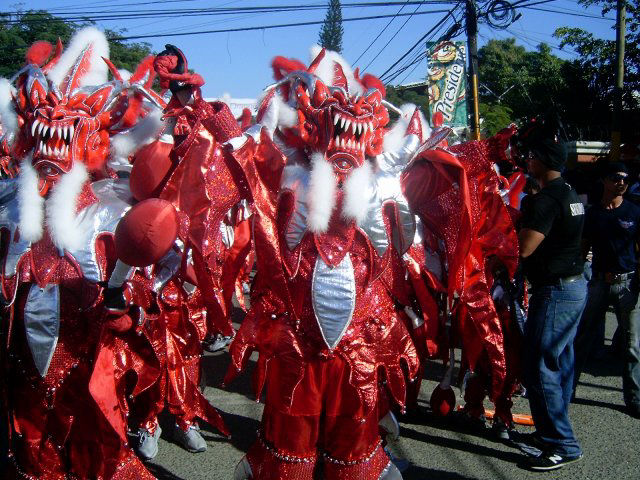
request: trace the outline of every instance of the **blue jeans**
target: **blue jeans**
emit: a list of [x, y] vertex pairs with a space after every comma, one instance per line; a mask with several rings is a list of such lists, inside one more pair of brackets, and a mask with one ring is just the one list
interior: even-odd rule
[[568, 410], [573, 390], [574, 358], [573, 343], [580, 318], [586, 302], [586, 282], [583, 277], [571, 282], [558, 281], [555, 285], [534, 287], [530, 301], [528, 318], [525, 325], [524, 375], [531, 411], [537, 434], [549, 447], [551, 452], [564, 456], [576, 456], [582, 453], [581, 448], [574, 434], [568, 415]]
[[637, 277], [635, 276], [615, 284], [608, 284], [601, 278], [595, 277], [589, 282], [587, 304], [581, 320], [575, 342], [575, 362], [576, 366], [574, 388], [577, 384], [579, 376], [585, 365], [594, 340], [594, 334], [598, 328], [605, 320], [605, 315], [609, 305], [613, 306], [622, 335], [624, 346], [623, 393], [625, 404], [632, 407], [640, 406], [640, 309], [639, 294], [640, 288]]

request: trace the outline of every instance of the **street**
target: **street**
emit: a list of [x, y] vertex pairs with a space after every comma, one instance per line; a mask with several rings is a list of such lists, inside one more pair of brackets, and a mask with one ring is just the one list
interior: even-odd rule
[[[443, 370], [441, 364], [431, 363], [427, 367], [419, 401], [423, 412], [417, 421], [401, 422], [401, 435], [399, 440], [389, 446], [394, 453], [411, 461], [411, 466], [403, 475], [404, 480], [528, 479], [541, 478], [595, 480], [613, 479], [620, 480], [636, 478], [640, 469], [640, 421], [629, 416], [623, 411], [621, 365], [618, 360], [609, 356], [589, 365], [579, 384], [576, 400], [570, 410], [572, 422], [585, 454], [583, 460], [551, 473], [536, 473], [525, 470], [520, 465], [524, 457], [519, 450], [493, 440], [488, 432], [473, 432], [434, 418], [429, 410], [429, 397]], [[234, 467], [255, 439], [263, 404], [256, 403], [251, 386], [251, 365], [226, 391], [219, 388], [230, 359], [227, 351], [204, 356], [204, 363], [207, 374], [205, 395], [220, 410], [233, 436], [228, 440], [204, 424], [202, 432], [208, 443], [207, 453], [189, 454], [171, 441], [171, 418], [161, 418], [163, 429], [159, 455], [147, 466], [162, 480], [232, 480]], [[607, 316], [606, 343], [610, 343], [617, 322], [610, 312]], [[514, 413], [529, 413], [527, 399], [516, 397], [514, 401]], [[519, 426], [518, 431], [533, 431], [529, 428]]]

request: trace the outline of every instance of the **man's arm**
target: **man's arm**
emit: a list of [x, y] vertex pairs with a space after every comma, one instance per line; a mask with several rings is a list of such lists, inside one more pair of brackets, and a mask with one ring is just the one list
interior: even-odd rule
[[545, 235], [535, 230], [528, 228], [522, 228], [519, 233], [519, 239], [520, 255], [522, 258], [526, 258], [530, 256], [537, 248], [544, 239]]

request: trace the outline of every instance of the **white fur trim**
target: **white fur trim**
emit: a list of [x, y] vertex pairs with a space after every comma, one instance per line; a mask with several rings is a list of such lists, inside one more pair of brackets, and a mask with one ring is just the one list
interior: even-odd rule
[[76, 217], [77, 199], [89, 177], [85, 165], [76, 161], [69, 173], [65, 174], [59, 179], [46, 203], [46, 219], [49, 233], [53, 242], [59, 249], [75, 250], [83, 245], [87, 233], [81, 229]]
[[331, 164], [325, 160], [323, 154], [318, 153], [314, 153], [311, 160], [312, 164], [312, 168], [309, 180], [309, 186], [306, 199], [309, 211], [307, 222], [310, 231], [317, 233], [323, 233], [328, 229], [329, 223], [336, 201], [336, 179]]
[[354, 170], [345, 181], [343, 189], [345, 194], [342, 212], [343, 217], [349, 219], [354, 219], [360, 225], [366, 218], [369, 207], [368, 201], [372, 175], [372, 169], [370, 163], [365, 160], [365, 163], [360, 167]]
[[101, 57], [109, 58], [109, 46], [106, 38], [103, 32], [93, 27], [88, 27], [81, 30], [76, 33], [56, 64], [47, 75], [50, 80], [57, 85], [61, 84], [68, 72], [74, 65], [76, 61], [86, 47], [92, 43], [93, 49], [91, 57], [91, 64], [89, 70], [82, 78], [79, 83], [79, 86], [87, 86], [100, 85], [107, 82], [108, 78], [108, 67]]
[[162, 118], [162, 112], [158, 109], [154, 109], [149, 113], [133, 127], [123, 132], [112, 137], [110, 146], [111, 158], [108, 164], [117, 170], [123, 165], [130, 167], [129, 156], [133, 154], [139, 149], [159, 137], [165, 128], [165, 124]]
[[2, 126], [2, 134], [11, 139], [17, 133], [18, 127], [18, 122], [12, 96], [13, 88], [8, 80], [4, 78], [0, 78], [0, 123]]
[[[317, 67], [314, 73], [317, 76], [327, 85], [333, 85], [334, 69], [333, 62], [336, 62], [340, 64], [347, 79], [349, 93], [353, 95], [356, 94], [362, 95], [364, 92], [364, 87], [355, 78], [352, 68], [343, 57], [334, 51], [326, 50], [325, 56]], [[312, 61], [314, 60], [323, 48], [315, 44], [311, 49], [310, 56]]]
[[[417, 107], [413, 104], [405, 104], [400, 107], [400, 109], [403, 113], [394, 124], [392, 128], [387, 132], [384, 138], [383, 149], [386, 152], [394, 152], [400, 150], [404, 144], [406, 132], [409, 126], [409, 123]], [[422, 124], [423, 141], [430, 137], [430, 129], [421, 112], [419, 111]]]
[[18, 193], [19, 227], [21, 238], [32, 243], [36, 242], [42, 238], [43, 230], [44, 208], [44, 199], [39, 193], [38, 182], [39, 184], [38, 175], [31, 163], [31, 153], [22, 160], [18, 180]]

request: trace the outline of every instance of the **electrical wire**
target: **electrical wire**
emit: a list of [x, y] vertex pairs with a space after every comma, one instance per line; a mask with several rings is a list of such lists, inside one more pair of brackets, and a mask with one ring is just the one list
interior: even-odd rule
[[396, 37], [400, 32], [407, 24], [422, 5], [418, 5], [414, 11], [405, 21], [389, 40], [387, 42], [369, 62], [363, 69], [365, 72], [369, 66], [377, 59], [388, 46]]
[[401, 12], [405, 7], [407, 5], [408, 1], [403, 5], [401, 6], [396, 15], [393, 16], [385, 26], [378, 34], [374, 39], [362, 52], [353, 63], [354, 66], [356, 66], [358, 62], [362, 57], [380, 37], [397, 17], [397, 14], [401, 13]]

